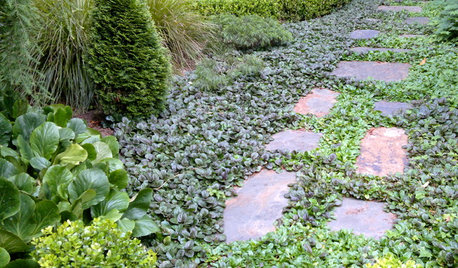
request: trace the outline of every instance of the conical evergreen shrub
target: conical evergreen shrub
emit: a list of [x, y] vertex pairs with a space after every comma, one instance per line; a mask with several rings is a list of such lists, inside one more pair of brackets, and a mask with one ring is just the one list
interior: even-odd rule
[[158, 114], [163, 108], [167, 92], [170, 69], [170, 64], [165, 50], [161, 45], [161, 41], [156, 31], [144, 1], [138, 0], [96, 0], [88, 53], [88, 62], [90, 69], [90, 73], [96, 85], [96, 93], [105, 113], [115, 116], [121, 115], [131, 117], [146, 117], [152, 114]]

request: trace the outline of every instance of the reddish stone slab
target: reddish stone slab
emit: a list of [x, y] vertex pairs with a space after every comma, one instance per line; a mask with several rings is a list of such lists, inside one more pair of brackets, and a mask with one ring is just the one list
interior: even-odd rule
[[397, 217], [393, 214], [384, 212], [385, 204], [380, 202], [358, 200], [351, 198], [344, 198], [341, 206], [336, 208], [334, 212], [336, 219], [328, 223], [329, 228], [333, 231], [338, 231], [343, 229], [352, 230], [352, 232], [358, 235], [362, 234], [366, 236], [378, 239], [382, 237], [385, 233], [387, 231], [393, 228], [394, 222]]
[[298, 102], [294, 108], [294, 112], [301, 114], [312, 114], [318, 117], [322, 117], [328, 114], [330, 110], [337, 101], [336, 99], [339, 93], [326, 89], [316, 88], [311, 91], [306, 97], [302, 97]]
[[425, 25], [429, 24], [430, 20], [428, 17], [409, 17], [411, 18], [407, 18], [405, 22], [410, 25], [411, 24], [416, 24]]
[[371, 51], [379, 51], [381, 52], [388, 51], [400, 53], [401, 52], [408, 52], [412, 50], [408, 49], [404, 49], [386, 48], [380, 48], [362, 47], [355, 47], [350, 49], [351, 51], [359, 54], [363, 54], [367, 53]]
[[254, 239], [262, 236], [276, 229], [274, 225], [275, 220], [281, 218], [283, 208], [287, 206], [288, 201], [284, 196], [288, 191], [288, 185], [296, 182], [295, 173], [284, 171], [278, 174], [275, 171], [263, 170], [262, 171], [249, 177], [243, 186], [237, 192], [238, 196], [226, 201], [226, 207], [224, 213], [224, 232], [228, 243], [233, 241]]
[[412, 105], [408, 103], [398, 102], [393, 102], [379, 101], [375, 103], [374, 108], [375, 110], [380, 111], [381, 111], [382, 115], [388, 116], [393, 115], [397, 113], [405, 111], [412, 108]]
[[352, 32], [351, 31], [350, 38], [355, 39], [369, 39], [377, 37], [379, 35], [380, 31], [374, 30], [356, 30]]
[[312, 150], [317, 148], [322, 134], [301, 130], [286, 130], [272, 136], [273, 141], [269, 143], [265, 148], [269, 151], [273, 151], [277, 150], [281, 151], [290, 152], [294, 151], [299, 152], [304, 152]]
[[340, 77], [352, 77], [358, 80], [365, 80], [369, 78], [372, 78], [376, 80], [387, 81], [385, 82], [399, 81], [407, 78], [409, 69], [411, 65], [406, 63], [373, 62], [369, 61], [343, 61], [338, 64], [337, 68], [330, 74]]
[[404, 146], [408, 144], [408, 138], [403, 129], [395, 128], [386, 128], [382, 127], [380, 128], [374, 128], [370, 130], [362, 140], [361, 145], [361, 153], [356, 162], [357, 170], [358, 173], [380, 176], [385, 176], [397, 173], [403, 173], [404, 169], [408, 163], [406, 150], [402, 148]]
[[396, 12], [403, 11], [413, 12], [417, 13], [422, 12], [422, 8], [419, 6], [383, 6], [383, 5], [378, 7], [378, 10], [383, 11], [392, 11]]

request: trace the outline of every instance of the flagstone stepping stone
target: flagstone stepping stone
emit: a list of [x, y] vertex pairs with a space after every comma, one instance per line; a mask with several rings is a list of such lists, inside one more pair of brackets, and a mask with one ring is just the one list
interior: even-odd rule
[[378, 10], [383, 11], [392, 11], [396, 12], [403, 11], [413, 12], [417, 13], [422, 12], [422, 7], [418, 6], [383, 6], [383, 5], [378, 7]]
[[369, 39], [377, 37], [380, 33], [380, 31], [374, 30], [356, 30], [350, 33], [350, 38], [355, 39]]
[[366, 135], [362, 140], [361, 145], [361, 152], [357, 159], [356, 164], [358, 173], [379, 176], [385, 176], [397, 173], [402, 173], [408, 162], [406, 149], [401, 148], [408, 144], [408, 138], [403, 129], [395, 128], [388, 128], [382, 127], [380, 128], [374, 128], [368, 131]]
[[416, 24], [425, 25], [429, 24], [430, 20], [428, 17], [409, 17], [411, 18], [407, 18], [405, 22], [410, 25], [412, 24]]
[[257, 238], [275, 230], [274, 224], [275, 220], [281, 218], [283, 208], [287, 206], [288, 201], [284, 196], [288, 191], [288, 185], [296, 182], [295, 173], [284, 171], [280, 173], [268, 170], [262, 170], [262, 171], [249, 177], [243, 186], [237, 190], [238, 196], [230, 199], [226, 201], [226, 207], [224, 213], [224, 231], [227, 243], [240, 240], [247, 240]]
[[358, 80], [365, 80], [371, 78], [387, 82], [398, 81], [402, 80], [407, 78], [409, 69], [411, 65], [410, 64], [402, 63], [376, 62], [368, 61], [343, 61], [338, 64], [337, 68], [330, 74], [340, 77], [352, 77]]
[[326, 89], [318, 88], [314, 88], [306, 97], [302, 97], [299, 101], [294, 108], [294, 112], [301, 114], [312, 114], [318, 117], [322, 117], [328, 114], [333, 106], [337, 101], [336, 99], [339, 93]]
[[333, 231], [338, 231], [343, 229], [352, 230], [353, 233], [358, 235], [362, 234], [368, 237], [372, 237], [379, 240], [385, 233], [387, 231], [393, 228], [394, 222], [396, 218], [395, 214], [385, 212], [384, 210], [385, 204], [380, 202], [370, 201], [364, 201], [351, 198], [343, 198], [342, 205], [339, 207], [335, 208], [334, 213], [336, 219], [328, 223], [329, 228]]
[[310, 151], [317, 148], [322, 134], [303, 130], [286, 130], [272, 136], [273, 140], [265, 147], [269, 151], [275, 151], [277, 150], [286, 152], [290, 152], [294, 151], [299, 152], [303, 152]]
[[403, 112], [413, 107], [412, 105], [408, 103], [398, 102], [393, 102], [379, 101], [375, 103], [375, 110], [380, 111], [381, 111], [382, 115], [387, 116], [393, 115], [400, 112]]
[[412, 51], [409, 49], [403, 49], [385, 48], [380, 48], [362, 47], [355, 47], [350, 49], [352, 51], [359, 54], [363, 54], [367, 53], [371, 51], [378, 51], [382, 52], [386, 51], [399, 52], [405, 52]]
[[401, 35], [400, 37], [407, 38], [411, 38], [424, 37], [424, 35], [407, 34], [403, 34], [405, 35]]

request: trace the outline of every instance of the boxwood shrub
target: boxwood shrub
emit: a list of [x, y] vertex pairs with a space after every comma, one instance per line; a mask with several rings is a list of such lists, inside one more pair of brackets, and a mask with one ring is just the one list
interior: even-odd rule
[[284, 20], [290, 20], [295, 21], [314, 18], [330, 13], [334, 8], [339, 7], [351, 1], [348, 0], [331, 0], [327, 1], [317, 0], [262, 0], [258, 1], [246, 0], [198, 0], [194, 2], [195, 8], [203, 14], [206, 15], [225, 14], [225, 13], [239, 16], [255, 14], [264, 17], [269, 17]]

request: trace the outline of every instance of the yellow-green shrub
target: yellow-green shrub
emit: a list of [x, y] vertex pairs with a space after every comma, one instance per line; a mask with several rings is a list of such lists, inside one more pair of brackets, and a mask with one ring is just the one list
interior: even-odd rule
[[155, 253], [141, 245], [139, 239], [130, 239], [130, 233], [125, 233], [118, 229], [116, 224], [112, 221], [107, 219], [97, 218], [88, 227], [81, 221], [72, 222], [68, 221], [58, 227], [56, 231], [49, 227], [43, 230], [43, 236], [39, 238], [35, 238], [32, 242], [35, 248], [31, 255], [43, 267], [155, 267], [156, 259]]

